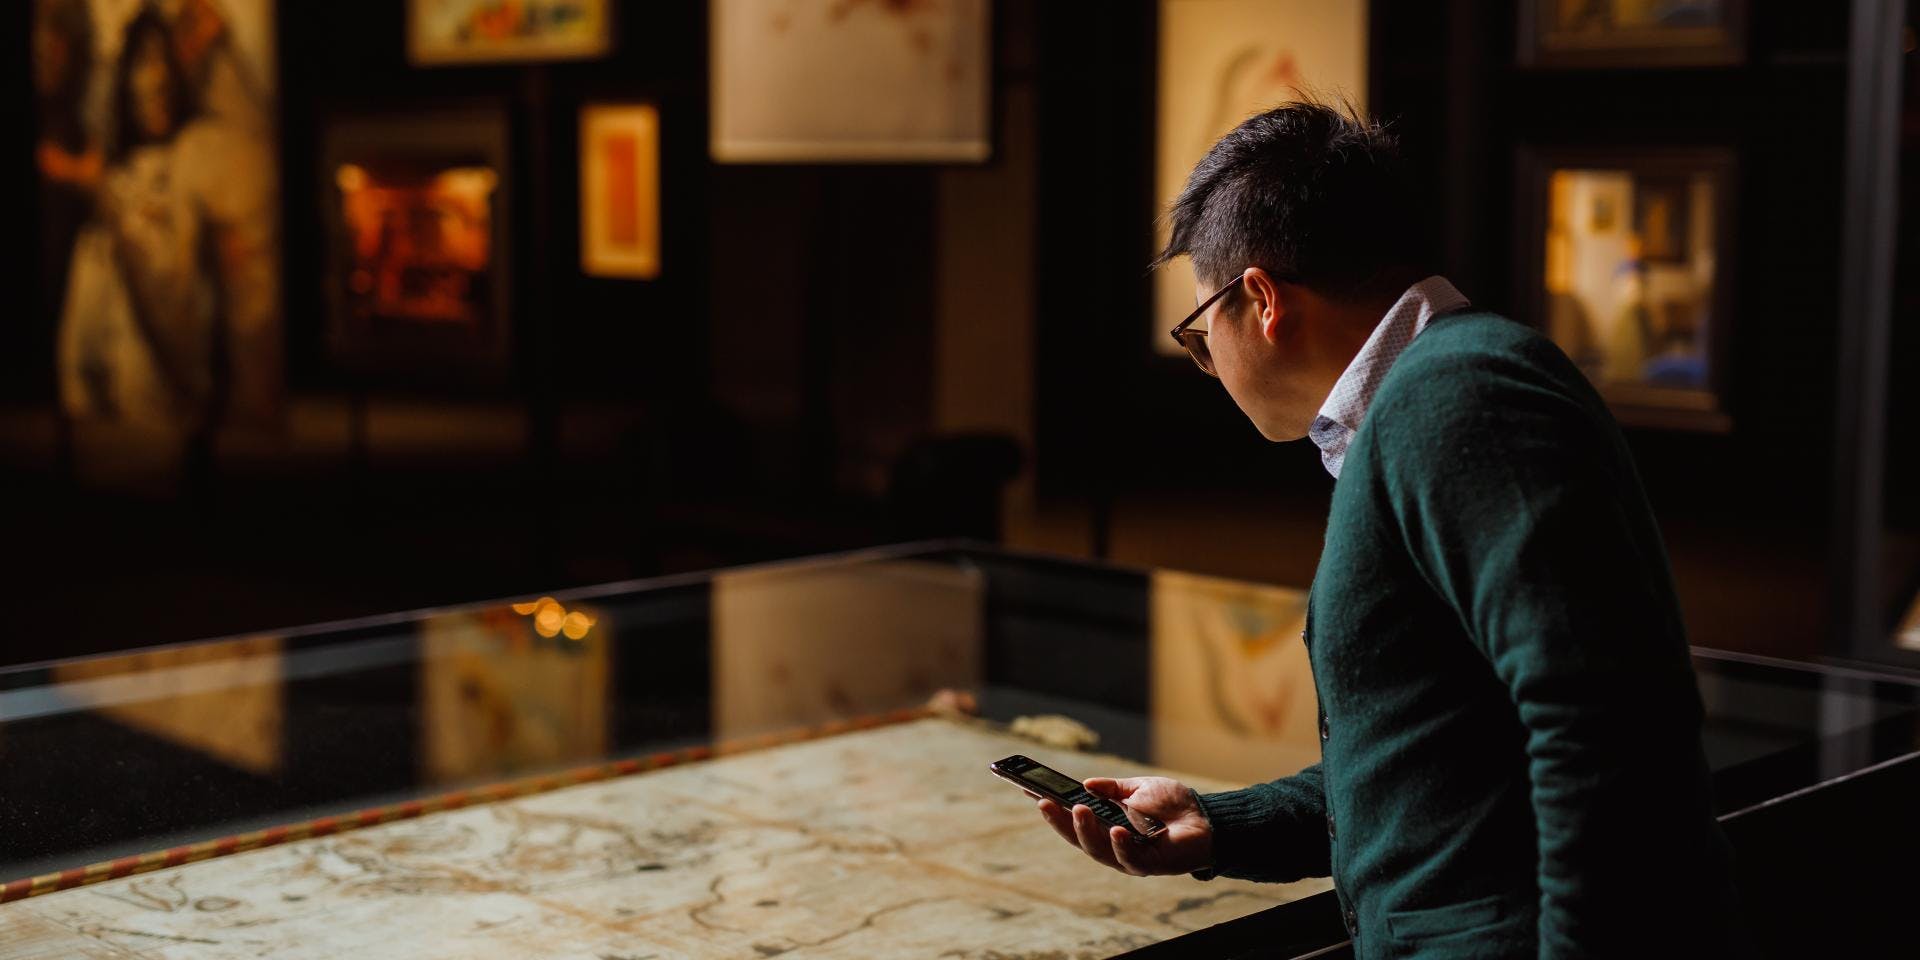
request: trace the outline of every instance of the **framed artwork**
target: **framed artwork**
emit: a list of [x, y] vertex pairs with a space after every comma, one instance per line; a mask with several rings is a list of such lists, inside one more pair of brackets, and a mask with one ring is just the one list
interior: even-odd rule
[[1521, 286], [1516, 299], [1593, 382], [1624, 425], [1723, 432], [1732, 427], [1723, 399], [1733, 263], [1731, 245], [1736, 166], [1732, 151], [1722, 149], [1524, 150], [1521, 161]]
[[580, 59], [604, 56], [611, 47], [610, 0], [408, 0], [408, 39], [410, 60], [417, 65], [469, 64], [537, 60]]
[[[1349, 0], [1296, 0], [1280, 4], [1267, 0], [1160, 0], [1160, 19], [1155, 191], [1156, 212], [1166, 211], [1184, 186], [1191, 171], [1213, 144], [1247, 117], [1310, 92], [1324, 99], [1345, 98], [1364, 111], [1367, 79], [1368, 4]], [[1150, 341], [1155, 351], [1171, 356], [1185, 356], [1167, 332], [1195, 306], [1194, 276], [1184, 257], [1155, 273]], [[1155, 250], [1166, 241], [1168, 226], [1162, 217], [1155, 235]]]
[[657, 109], [651, 104], [588, 104], [580, 110], [580, 216], [582, 269], [587, 275], [647, 279], [659, 276], [661, 263], [659, 161], [659, 122]]
[[325, 126], [321, 163], [323, 215], [328, 228], [329, 353], [340, 368], [355, 374], [413, 382], [443, 380], [495, 380], [505, 376], [509, 360], [508, 137], [506, 118], [498, 109], [478, 108], [337, 119]]
[[182, 0], [166, 4], [33, 0], [31, 27], [37, 134], [33, 153], [42, 205], [39, 275], [49, 287], [42, 321], [51, 327], [60, 408], [76, 425], [127, 432], [114, 442], [176, 437], [212, 423], [271, 426], [279, 413], [283, 388], [279, 168], [275, 116], [274, 5], [268, 0]]
[[711, 156], [725, 163], [981, 162], [990, 156], [990, 32], [988, 0], [927, 0], [909, 3], [868, 0], [715, 0], [711, 4]]
[[1746, 0], [1521, 0], [1518, 59], [1523, 66], [1616, 68], [1732, 65], [1744, 61]]

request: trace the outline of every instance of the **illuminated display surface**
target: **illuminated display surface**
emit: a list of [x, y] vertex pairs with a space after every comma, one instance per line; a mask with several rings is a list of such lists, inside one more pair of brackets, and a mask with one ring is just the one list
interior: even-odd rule
[[[351, 956], [363, 958], [665, 955], [679, 957], [1106, 956], [1318, 893], [1325, 880], [1278, 885], [1221, 880], [1202, 887], [1185, 877], [1134, 878], [1095, 866], [1049, 832], [1032, 807], [984, 770], [982, 760], [1018, 752], [1123, 777], [1167, 772], [1114, 757], [1049, 751], [982, 724], [927, 719], [370, 828], [57, 893], [0, 907], [0, 958], [63, 956], [170, 957], [189, 943], [194, 957]], [[1203, 790], [1226, 784], [1186, 776]]]
[[[1028, 799], [986, 769], [993, 760], [1023, 754], [1073, 778], [1167, 772], [1203, 789], [1284, 777], [1318, 756], [1317, 708], [1299, 637], [1305, 602], [1300, 590], [976, 549], [904, 547], [280, 631], [273, 635], [157, 648], [0, 672], [0, 959], [63, 957], [735, 956], [1108, 956], [1194, 930], [1254, 946], [1338, 923], [1316, 890], [1126, 877], [1091, 863], [1045, 829]], [[1845, 774], [1859, 782], [1920, 744], [1920, 685], [1695, 651], [1719, 810], [1786, 809], [1785, 798]], [[169, 868], [166, 851], [217, 853], [221, 838], [433, 798], [464, 790], [469, 806], [414, 806], [410, 818], [312, 839], [304, 826], [275, 845]], [[530, 775], [666, 754], [683, 764], [538, 795], [480, 792]], [[1053, 749], [1003, 732], [1016, 718], [1066, 717], [1099, 737], [1098, 754]], [[985, 721], [923, 721], [856, 732], [846, 721], [919, 708], [942, 691], [941, 702], [971, 701]], [[702, 761], [704, 749], [732, 742], [752, 749]], [[115, 878], [112, 862], [157, 868]]]

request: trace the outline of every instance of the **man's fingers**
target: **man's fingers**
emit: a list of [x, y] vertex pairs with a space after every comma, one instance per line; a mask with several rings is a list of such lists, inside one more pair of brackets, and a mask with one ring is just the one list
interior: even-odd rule
[[1114, 855], [1111, 841], [1107, 834], [1107, 825], [1096, 817], [1086, 805], [1076, 805], [1072, 812], [1073, 825], [1081, 847], [1091, 858], [1116, 869], [1122, 869]]
[[1119, 780], [1112, 778], [1096, 777], [1085, 780], [1084, 785], [1089, 792], [1108, 799], [1121, 800], [1131, 795], [1135, 787], [1131, 778], [1126, 780]]
[[1043, 817], [1057, 834], [1072, 846], [1079, 847], [1080, 843], [1074, 829], [1071, 815], [1057, 804], [1050, 800], [1043, 799], [1038, 802], [1038, 807]]
[[1113, 827], [1109, 832], [1112, 852], [1124, 872], [1138, 876], [1147, 876], [1149, 872], [1144, 862], [1145, 850], [1142, 845], [1136, 842], [1129, 831], [1120, 827]]

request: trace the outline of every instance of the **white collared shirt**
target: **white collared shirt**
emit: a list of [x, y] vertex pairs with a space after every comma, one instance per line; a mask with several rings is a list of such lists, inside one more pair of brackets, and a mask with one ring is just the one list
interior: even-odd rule
[[1469, 301], [1446, 279], [1435, 274], [1411, 286], [1390, 309], [1336, 383], [1307, 434], [1320, 451], [1325, 468], [1338, 479], [1350, 443], [1363, 422], [1374, 395], [1393, 364], [1409, 344], [1437, 316], [1455, 312], [1469, 305]]

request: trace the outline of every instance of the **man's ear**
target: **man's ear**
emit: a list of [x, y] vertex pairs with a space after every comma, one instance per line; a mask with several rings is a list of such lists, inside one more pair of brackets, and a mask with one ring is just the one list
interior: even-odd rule
[[1245, 293], [1250, 299], [1255, 309], [1261, 335], [1271, 343], [1279, 343], [1285, 329], [1283, 325], [1289, 318], [1288, 303], [1285, 292], [1280, 284], [1261, 267], [1249, 267], [1244, 271], [1242, 284]]

